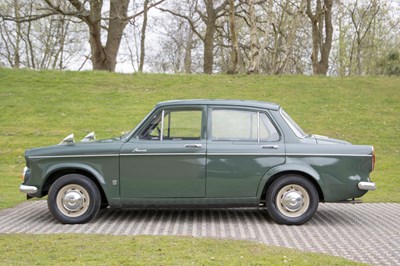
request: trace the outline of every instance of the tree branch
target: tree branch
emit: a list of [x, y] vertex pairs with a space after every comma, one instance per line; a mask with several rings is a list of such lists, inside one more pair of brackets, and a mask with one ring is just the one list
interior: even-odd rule
[[47, 17], [58, 14], [57, 12], [51, 12], [49, 13], [37, 15], [27, 16], [17, 18], [8, 16], [4, 16], [3, 14], [0, 14], [0, 16], [3, 20], [8, 21], [13, 21], [18, 23], [29, 22], [41, 19], [42, 18]]
[[[144, 12], [144, 10], [143, 10], [139, 12], [134, 14], [134, 15], [127, 17], [126, 20], [129, 20], [134, 19], [139, 16], [143, 14]], [[152, 8], [157, 6], [165, 1], [166, 0], [161, 0], [157, 2], [149, 5], [148, 8], [148, 10]]]
[[193, 32], [203, 41], [205, 40], [205, 37], [200, 34], [196, 29], [195, 22], [193, 21], [188, 17], [184, 15], [174, 12], [170, 10], [161, 8], [156, 8], [163, 12], [166, 12], [178, 17], [179, 17], [186, 20], [189, 24]]

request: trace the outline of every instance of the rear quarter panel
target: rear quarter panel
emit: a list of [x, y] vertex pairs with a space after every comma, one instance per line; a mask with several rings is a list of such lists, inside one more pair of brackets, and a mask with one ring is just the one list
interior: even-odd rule
[[320, 144], [287, 144], [286, 147], [287, 164], [304, 165], [313, 169], [318, 173], [318, 181], [324, 196], [324, 200], [328, 202], [344, 200], [351, 198], [357, 198], [362, 196], [367, 192], [358, 188], [359, 181], [369, 181], [369, 175], [372, 170], [372, 147], [364, 145]]

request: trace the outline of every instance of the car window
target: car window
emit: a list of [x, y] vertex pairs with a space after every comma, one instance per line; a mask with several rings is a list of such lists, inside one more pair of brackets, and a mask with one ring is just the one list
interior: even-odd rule
[[202, 110], [163, 110], [153, 117], [152, 121], [148, 125], [139, 136], [143, 139], [154, 140], [196, 140], [201, 138], [202, 114]]
[[191, 110], [187, 111], [177, 111], [167, 112], [164, 118], [163, 135], [164, 139], [200, 139], [201, 132], [202, 114], [201, 110]]
[[264, 141], [275, 141], [279, 140], [279, 134], [267, 115], [263, 113], [255, 111], [221, 109], [220, 109], [212, 110], [212, 127], [211, 131], [212, 140], [229, 141], [251, 141], [255, 142]]

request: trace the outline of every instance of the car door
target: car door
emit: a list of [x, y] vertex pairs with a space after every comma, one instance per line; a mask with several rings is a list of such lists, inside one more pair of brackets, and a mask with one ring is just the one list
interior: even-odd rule
[[206, 142], [205, 138], [206, 122], [206, 107], [180, 107], [156, 110], [139, 132], [132, 137], [130, 141], [124, 144], [121, 150], [120, 163], [120, 190], [122, 199], [137, 198], [170, 198], [193, 197], [205, 197]]
[[266, 110], [258, 110], [241, 108], [211, 107], [208, 112], [209, 116], [208, 127], [207, 160], [207, 175], [206, 196], [212, 198], [224, 198], [255, 197], [262, 177], [270, 169], [275, 166], [285, 162], [285, 149], [283, 137], [271, 119]]

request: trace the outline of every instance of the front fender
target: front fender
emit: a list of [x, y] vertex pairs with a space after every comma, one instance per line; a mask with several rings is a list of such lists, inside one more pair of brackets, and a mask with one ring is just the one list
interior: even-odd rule
[[311, 177], [315, 183], [320, 187], [316, 189], [320, 190], [325, 186], [319, 174], [316, 170], [311, 167], [307, 165], [292, 163], [288, 163], [290, 164], [285, 164], [279, 165], [270, 169], [267, 173], [265, 173], [259, 184], [257, 192], [257, 196], [260, 200], [263, 194], [264, 188], [268, 185], [273, 181], [275, 176], [286, 173], [291, 173], [296, 172], [294, 173], [304, 174]]
[[86, 164], [80, 163], [59, 163], [53, 165], [46, 169], [46, 170], [43, 174], [45, 177], [45, 181], [54, 173], [58, 171], [63, 170], [73, 169], [82, 170], [88, 172], [94, 176], [103, 187], [106, 183], [105, 180], [101, 174], [94, 168]]
[[94, 177], [100, 185], [105, 194], [108, 200], [108, 190], [106, 185], [107, 185], [105, 180], [101, 173], [100, 173], [93, 167], [89, 165], [82, 163], [57, 163], [59, 164], [54, 164], [48, 167], [43, 174], [44, 178], [44, 184], [47, 184], [48, 181], [51, 176], [55, 173], [60, 171], [77, 170], [83, 171], [88, 173]]

